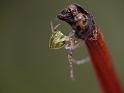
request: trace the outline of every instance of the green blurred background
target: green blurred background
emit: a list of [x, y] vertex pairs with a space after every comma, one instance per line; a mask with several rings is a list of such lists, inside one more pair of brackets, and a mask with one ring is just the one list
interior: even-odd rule
[[[83, 64], [85, 65], [74, 66], [75, 77], [76, 79], [75, 81], [71, 81], [69, 74], [69, 68], [67, 60], [67, 53], [64, 49], [58, 50], [52, 50], [48, 48], [48, 43], [50, 35], [51, 30], [49, 24], [52, 19], [54, 23], [59, 23], [56, 19], [56, 15], [61, 9], [65, 8], [68, 4], [73, 3], [77, 3], [83, 6], [94, 15], [96, 23], [100, 26], [104, 34], [106, 39], [114, 61], [114, 65], [124, 85], [124, 72], [123, 74], [124, 66], [124, 36], [124, 0], [0, 0], [0, 93], [100, 93], [99, 90], [98, 83], [96, 79], [94, 71], [91, 63]], [[80, 58], [87, 56], [87, 52], [85, 47], [75, 51], [75, 57]], [[70, 30], [69, 25], [61, 21], [62, 25], [59, 29], [63, 31], [66, 35]]]

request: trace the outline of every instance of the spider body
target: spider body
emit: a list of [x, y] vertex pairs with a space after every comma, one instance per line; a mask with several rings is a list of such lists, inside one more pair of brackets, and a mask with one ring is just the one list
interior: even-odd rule
[[70, 49], [73, 42], [74, 44], [75, 42], [76, 41], [72, 38], [68, 36], [65, 36], [62, 32], [58, 30], [59, 31], [56, 31], [53, 33], [52, 34], [49, 41], [49, 48], [54, 49], [60, 49], [64, 47], [66, 49]]
[[67, 43], [64, 41], [59, 41], [64, 38], [64, 34], [60, 31], [57, 31], [53, 33], [52, 34], [50, 38], [49, 45], [50, 48], [55, 49], [59, 49], [63, 47], [65, 47], [63, 46]]

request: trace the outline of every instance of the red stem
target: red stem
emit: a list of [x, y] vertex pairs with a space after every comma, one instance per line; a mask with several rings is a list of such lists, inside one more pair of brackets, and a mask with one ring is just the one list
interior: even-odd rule
[[97, 78], [99, 81], [99, 83], [103, 91], [103, 93], [123, 93], [122, 91], [122, 87], [115, 71], [112, 64], [112, 60], [108, 50], [108, 48], [104, 39], [102, 32], [97, 28], [98, 35], [97, 36], [97, 40], [85, 40], [86, 45], [88, 49], [91, 59], [93, 65], [97, 76]]

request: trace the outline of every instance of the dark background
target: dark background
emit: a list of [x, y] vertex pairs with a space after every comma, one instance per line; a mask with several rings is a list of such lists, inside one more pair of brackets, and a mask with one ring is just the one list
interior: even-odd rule
[[[56, 19], [56, 15], [61, 9], [65, 8], [68, 4], [73, 3], [77, 3], [83, 6], [94, 15], [97, 25], [99, 25], [103, 32], [113, 58], [113, 63], [116, 69], [123, 84], [124, 84], [124, 72], [123, 74], [124, 66], [124, 17], [124, 0], [0, 0], [0, 93], [100, 93], [98, 85], [92, 65], [90, 62], [86, 64], [77, 66], [75, 64], [74, 69], [76, 81], [71, 81], [69, 75], [69, 68], [67, 60], [67, 52], [63, 49], [57, 50], [53, 50], [49, 49], [48, 44], [51, 29], [49, 24], [52, 19], [55, 23], [59, 22]], [[87, 56], [87, 52], [85, 47], [75, 51], [75, 57], [80, 58]], [[66, 34], [70, 31], [70, 27], [65, 23], [61, 21], [62, 25], [59, 29]]]

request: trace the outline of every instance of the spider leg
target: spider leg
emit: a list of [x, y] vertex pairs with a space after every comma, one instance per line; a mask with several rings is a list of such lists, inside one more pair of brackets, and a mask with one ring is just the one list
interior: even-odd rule
[[51, 30], [53, 34], [56, 30], [57, 32], [57, 28], [61, 25], [59, 24], [57, 24], [54, 28], [53, 23], [51, 20], [50, 24]]
[[66, 44], [65, 46], [65, 50], [66, 48], [68, 51], [68, 60], [70, 68], [70, 77], [73, 81], [74, 79], [74, 74], [73, 67], [73, 63], [76, 63], [76, 60], [72, 57], [73, 55], [73, 50], [74, 50], [79, 47], [79, 43], [75, 44], [74, 43], [74, 42], [71, 38], [70, 42], [72, 42], [70, 44]]
[[[82, 42], [81, 41], [77, 41], [72, 39], [68, 42], [71, 42], [68, 44], [68, 43], [65, 45], [65, 49], [69, 50], [73, 50], [72, 51], [78, 48], [82, 45]], [[67, 39], [66, 38], [66, 40], [67, 40]]]
[[73, 81], [74, 79], [74, 75], [73, 66], [73, 62], [72, 61], [74, 60], [71, 59], [72, 55], [72, 51], [70, 49], [68, 52], [68, 59], [70, 70], [70, 77]]
[[76, 60], [73, 56], [73, 52], [74, 51], [70, 50], [68, 52], [68, 60], [74, 64], [78, 64], [77, 65], [86, 63], [90, 61], [90, 58], [88, 57], [85, 58], [80, 60]]
[[76, 64], [80, 65], [78, 64], [83, 64], [89, 62], [90, 61], [90, 57], [87, 57], [81, 60], [78, 60], [76, 63]]
[[73, 68], [73, 64], [78, 64], [76, 65], [83, 64], [90, 61], [90, 59], [91, 58], [87, 57], [81, 60], [77, 60], [74, 58], [73, 57], [73, 50], [74, 50], [80, 47], [81, 46], [81, 42], [80, 41], [76, 41], [76, 44], [75, 41], [71, 40], [70, 43], [71, 41], [70, 45], [68, 44], [65, 45], [65, 49], [69, 50], [68, 51], [68, 60], [70, 68], [70, 77], [73, 81], [74, 79], [74, 73]]
[[52, 33], [54, 33], [54, 29], [52, 21], [51, 20], [50, 25]]
[[68, 59], [71, 60], [72, 63], [77, 64], [83, 64], [91, 60], [89, 59], [91, 58], [87, 57], [81, 60], [77, 60], [74, 58], [73, 57], [73, 51], [78, 48], [82, 46], [80, 45], [83, 45], [81, 41], [76, 41], [76, 44], [74, 40], [71, 40], [70, 43], [70, 45], [68, 44], [65, 45], [65, 49], [69, 50], [68, 55], [69, 55]]
[[68, 36], [69, 38], [74, 37], [74, 34], [76, 34], [72, 31], [71, 31]]
[[58, 30], [56, 29], [62, 24], [57, 24], [54, 28], [54, 31]]

